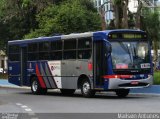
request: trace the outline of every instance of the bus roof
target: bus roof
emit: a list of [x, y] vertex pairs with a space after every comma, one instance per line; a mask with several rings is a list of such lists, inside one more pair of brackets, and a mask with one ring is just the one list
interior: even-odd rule
[[113, 29], [115, 30], [110, 30], [100, 31], [92, 32], [78, 33], [74, 33], [66, 35], [53, 36], [49, 37], [41, 37], [30, 39], [20, 40], [16, 40], [8, 41], [9, 46], [10, 45], [15, 44], [25, 44], [29, 43], [40, 42], [45, 40], [46, 41], [51, 41], [63, 39], [79, 38], [86, 37], [90, 37], [94, 35], [101, 35], [99, 34], [107, 35], [112, 32], [138, 32], [136, 31], [140, 32], [145, 33], [144, 31], [140, 30], [124, 29]]

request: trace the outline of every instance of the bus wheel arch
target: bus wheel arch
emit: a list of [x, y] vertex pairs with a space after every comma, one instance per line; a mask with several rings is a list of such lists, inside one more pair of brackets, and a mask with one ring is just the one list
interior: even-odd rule
[[37, 77], [36, 74], [32, 74], [30, 77], [29, 82], [30, 80], [30, 87], [32, 83], [32, 82], [35, 76], [36, 77]]
[[88, 97], [93, 97], [95, 95], [95, 91], [90, 87], [92, 87], [92, 83], [90, 79], [88, 79], [90, 78], [85, 75], [81, 75], [78, 80], [78, 88], [82, 89], [81, 90], [82, 95], [85, 97], [90, 98]]
[[[77, 84], [78, 89], [82, 88], [81, 87], [81, 83], [82, 85], [83, 80], [87, 80], [92, 84], [92, 82], [88, 76], [84, 74], [83, 74], [79, 76]], [[91, 84], [91, 88], [93, 88], [93, 86]]]
[[32, 75], [30, 78], [30, 84], [32, 93], [37, 95], [46, 94], [47, 92], [47, 88], [42, 88], [39, 83], [38, 79], [36, 75]]

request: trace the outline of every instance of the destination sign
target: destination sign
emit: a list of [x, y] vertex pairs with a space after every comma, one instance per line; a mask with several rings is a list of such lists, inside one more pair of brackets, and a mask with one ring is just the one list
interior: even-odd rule
[[111, 33], [113, 34], [109, 34], [109, 39], [146, 39], [147, 36], [145, 34], [135, 33]]

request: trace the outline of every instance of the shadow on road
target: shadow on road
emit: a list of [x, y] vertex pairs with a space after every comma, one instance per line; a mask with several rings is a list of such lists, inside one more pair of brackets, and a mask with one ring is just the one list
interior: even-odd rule
[[30, 92], [16, 92], [19, 94], [26, 95], [41, 96], [47, 96], [45, 97], [49, 96], [49, 97], [53, 96], [56, 97], [54, 96], [59, 97], [64, 97], [73, 98], [77, 98], [92, 99], [116, 99], [120, 100], [118, 99], [124, 99], [122, 100], [127, 99], [125, 100], [132, 99], [137, 99], [135, 100], [140, 99], [144, 99], [142, 98], [146, 99], [147, 97], [149, 98], [153, 96], [146, 95], [142, 95], [138, 94], [139, 95], [135, 94], [129, 94], [126, 98], [120, 98], [115, 95], [115, 94], [110, 92], [106, 93], [96, 93], [96, 95], [94, 97], [90, 98], [86, 98], [81, 95], [81, 94], [76, 92], [75, 94], [71, 95], [64, 95], [59, 92], [55, 91], [57, 92], [53, 91], [49, 91], [47, 94], [43, 95], [35, 95]]

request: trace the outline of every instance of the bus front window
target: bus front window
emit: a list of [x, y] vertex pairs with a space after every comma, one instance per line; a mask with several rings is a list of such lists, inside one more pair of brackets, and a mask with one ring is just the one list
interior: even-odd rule
[[121, 70], [124, 69], [145, 69], [150, 68], [150, 62], [149, 64], [150, 60], [149, 62], [150, 56], [149, 58], [148, 43], [146, 42], [142, 42], [134, 41], [132, 42], [111, 42], [112, 48], [112, 54], [111, 52], [112, 57], [113, 69], [118, 69], [116, 70], [121, 69]]

